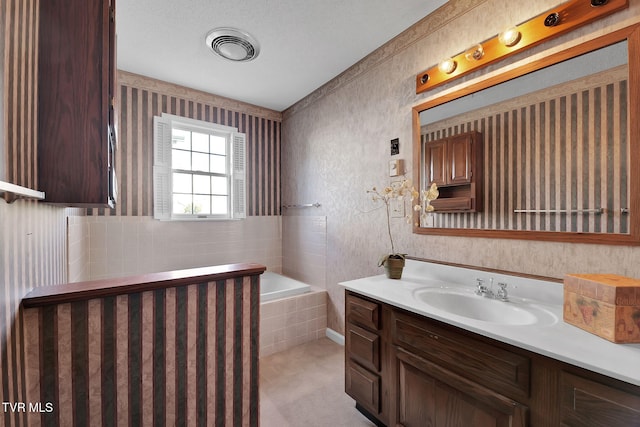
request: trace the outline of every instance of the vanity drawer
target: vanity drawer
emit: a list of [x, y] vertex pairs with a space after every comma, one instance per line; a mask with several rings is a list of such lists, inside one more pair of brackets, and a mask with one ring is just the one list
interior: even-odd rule
[[352, 359], [368, 369], [375, 371], [380, 371], [380, 337], [376, 334], [354, 325], [348, 323], [347, 328], [347, 338], [346, 336], [347, 353]]
[[346, 296], [346, 318], [347, 322], [355, 323], [363, 327], [373, 331], [378, 331], [380, 328], [380, 305], [371, 301], [365, 299], [348, 292]]
[[513, 398], [529, 398], [530, 366], [530, 358], [523, 356], [458, 333], [453, 333], [435, 322], [430, 320], [394, 310], [392, 317], [392, 335], [394, 344], [412, 351], [418, 355], [436, 362], [440, 365], [464, 377], [482, 384], [491, 389]]
[[380, 388], [381, 381], [380, 376], [367, 370], [350, 360], [347, 360], [345, 374], [345, 392], [357, 401], [356, 402], [375, 415], [379, 415], [381, 411]]
[[561, 408], [562, 425], [569, 426], [640, 426], [640, 396], [611, 386], [562, 371], [560, 384]]

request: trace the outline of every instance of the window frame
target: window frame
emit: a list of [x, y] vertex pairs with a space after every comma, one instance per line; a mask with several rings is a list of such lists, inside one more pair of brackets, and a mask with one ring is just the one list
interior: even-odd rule
[[[246, 135], [238, 132], [238, 128], [163, 113], [162, 116], [154, 116], [154, 166], [153, 170], [154, 178], [154, 218], [161, 220], [181, 221], [222, 220], [246, 219]], [[219, 176], [225, 176], [227, 183], [227, 208], [225, 214], [173, 213], [173, 198], [174, 194], [173, 173], [184, 173], [192, 175]], [[173, 128], [189, 132], [197, 132], [220, 136], [226, 139], [225, 156], [226, 174], [191, 170], [174, 169], [172, 162], [173, 143], [172, 139]], [[197, 194], [192, 189], [191, 195]], [[194, 152], [191, 146], [190, 153]]]

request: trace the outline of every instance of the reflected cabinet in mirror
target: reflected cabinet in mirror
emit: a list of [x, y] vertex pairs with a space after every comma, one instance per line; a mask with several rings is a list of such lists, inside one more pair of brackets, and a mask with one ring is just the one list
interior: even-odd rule
[[[477, 82], [414, 107], [413, 112], [414, 141], [413, 158], [414, 181], [425, 191], [434, 183], [441, 187], [438, 200], [431, 203], [435, 211], [415, 214], [414, 233], [631, 245], [640, 244], [640, 150], [638, 146], [640, 135], [639, 105], [640, 95], [640, 26], [635, 25]], [[454, 174], [460, 172], [460, 167], [446, 159], [447, 141], [472, 134], [477, 142], [467, 164], [456, 158], [457, 165], [469, 166], [468, 182], [456, 182]], [[476, 197], [472, 207], [465, 209], [459, 197]]]

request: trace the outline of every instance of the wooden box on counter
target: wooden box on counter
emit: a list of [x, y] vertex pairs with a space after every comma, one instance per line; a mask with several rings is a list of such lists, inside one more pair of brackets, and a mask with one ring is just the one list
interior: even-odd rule
[[640, 280], [612, 274], [571, 274], [564, 277], [564, 304], [563, 315], [564, 321], [615, 343], [640, 343]]

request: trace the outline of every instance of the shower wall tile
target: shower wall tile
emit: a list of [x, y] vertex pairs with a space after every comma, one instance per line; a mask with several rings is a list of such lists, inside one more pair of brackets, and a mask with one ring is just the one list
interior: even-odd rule
[[267, 266], [270, 271], [282, 272], [282, 237], [281, 216], [248, 217], [244, 220], [232, 221], [195, 221], [165, 222], [156, 220], [150, 217], [92, 216], [79, 219], [88, 229], [90, 240], [90, 257], [89, 270], [90, 280], [222, 264], [249, 262], [256, 262]]
[[283, 271], [286, 275], [296, 279], [322, 288], [326, 288], [327, 221], [325, 216], [284, 215], [282, 219], [283, 229]]
[[67, 216], [67, 270], [68, 276], [67, 280], [70, 282], [76, 282], [89, 280], [89, 260], [90, 253], [87, 249], [89, 238], [89, 224], [80, 216]]

